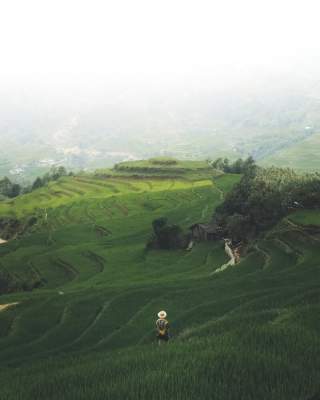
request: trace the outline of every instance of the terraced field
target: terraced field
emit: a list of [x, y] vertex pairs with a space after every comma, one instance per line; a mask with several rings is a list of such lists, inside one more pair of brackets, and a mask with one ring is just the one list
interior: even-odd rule
[[291, 216], [290, 217], [290, 221], [297, 224], [304, 226], [320, 226], [320, 214], [318, 210], [300, 210], [296, 212]]
[[[314, 316], [319, 313], [320, 249], [317, 234], [313, 235], [285, 219], [264, 238], [254, 243], [240, 263], [220, 273], [211, 274], [227, 261], [223, 244], [219, 242], [198, 243], [191, 251], [146, 251], [145, 245], [150, 235], [152, 219], [163, 216], [186, 229], [195, 222], [209, 220], [214, 209], [240, 176], [225, 175], [214, 180], [204, 179], [197, 180], [115, 177], [103, 178], [84, 176], [66, 178], [0, 207], [0, 215], [38, 215], [38, 221], [27, 236], [0, 246], [0, 270], [23, 282], [40, 282], [38, 290], [1, 295], [1, 305], [14, 304], [0, 311], [0, 370], [1, 396], [7, 400], [62, 399], [269, 399], [308, 399], [319, 392], [320, 372], [320, 322]], [[167, 310], [173, 338], [167, 347], [155, 345], [154, 324], [156, 313], [161, 309]]]

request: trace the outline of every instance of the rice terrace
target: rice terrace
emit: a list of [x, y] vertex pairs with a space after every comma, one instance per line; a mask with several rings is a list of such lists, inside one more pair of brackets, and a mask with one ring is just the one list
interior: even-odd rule
[[[320, 392], [319, 281], [320, 276], [319, 213], [316, 209], [295, 211], [251, 242], [236, 264], [216, 273], [228, 260], [223, 240], [197, 241], [189, 251], [184, 248], [171, 249], [147, 248], [154, 220], [163, 216], [186, 232], [194, 223], [210, 223], [213, 213], [243, 176], [211, 169], [206, 162], [183, 162], [172, 165], [150, 161], [119, 164], [112, 170], [98, 170], [94, 173], [65, 176], [31, 192], [0, 203], [0, 217], [20, 220], [19, 234], [8, 236], [0, 246], [1, 297], [0, 314], [0, 363], [1, 399], [11, 400], [60, 399], [269, 399], [311, 399]], [[155, 339], [155, 320], [158, 310], [167, 310], [172, 336], [168, 345], [159, 347]]]
[[12, 0], [1, 2], [0, 125], [0, 400], [320, 400], [320, 79], [319, 0], [225, 0], [159, 0], [97, 0]]

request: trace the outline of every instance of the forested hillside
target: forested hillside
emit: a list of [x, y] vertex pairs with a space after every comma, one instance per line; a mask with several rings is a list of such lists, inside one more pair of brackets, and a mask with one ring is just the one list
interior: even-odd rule
[[215, 222], [224, 236], [232, 238], [235, 241], [243, 241], [247, 243], [264, 233], [278, 223], [281, 219], [290, 215], [297, 210], [306, 210], [319, 209], [320, 203], [320, 175], [317, 173], [300, 175], [290, 169], [272, 168], [262, 168], [252, 164], [247, 167], [245, 166], [243, 175], [240, 182], [227, 194], [224, 202], [216, 210], [214, 217]]

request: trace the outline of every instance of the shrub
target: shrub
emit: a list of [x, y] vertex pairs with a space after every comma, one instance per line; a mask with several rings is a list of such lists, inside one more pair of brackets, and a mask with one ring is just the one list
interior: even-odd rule
[[186, 243], [186, 237], [183, 233], [182, 229], [177, 225], [168, 225], [167, 218], [163, 217], [153, 220], [152, 225], [154, 234], [147, 244], [147, 248], [173, 249], [185, 247]]
[[164, 157], [160, 157], [158, 158], [154, 158], [150, 159], [150, 163], [154, 165], [162, 165], [167, 166], [174, 165], [178, 164], [178, 161], [176, 159]]

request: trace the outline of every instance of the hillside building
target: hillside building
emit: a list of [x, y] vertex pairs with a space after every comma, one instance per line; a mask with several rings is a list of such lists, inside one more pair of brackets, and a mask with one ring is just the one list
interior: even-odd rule
[[219, 239], [221, 238], [221, 227], [213, 223], [206, 224], [204, 223], [196, 223], [189, 228], [191, 231], [192, 238], [197, 241], [207, 241]]

